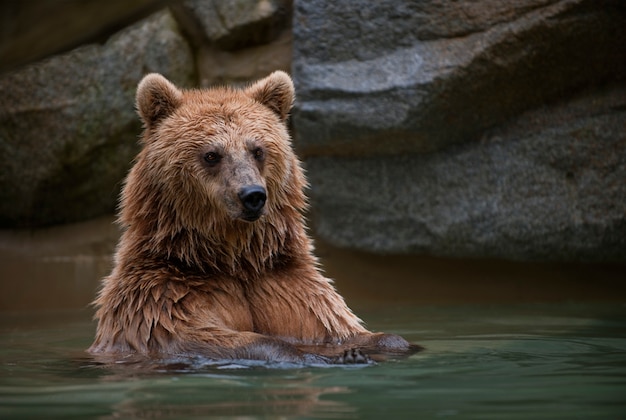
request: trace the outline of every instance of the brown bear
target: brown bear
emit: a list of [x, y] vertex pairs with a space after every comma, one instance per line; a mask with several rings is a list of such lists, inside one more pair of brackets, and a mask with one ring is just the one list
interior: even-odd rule
[[198, 356], [214, 359], [248, 359], [302, 363], [366, 363], [369, 353], [407, 353], [416, 348], [397, 335], [368, 332], [327, 279], [321, 274], [305, 227], [303, 212], [308, 205], [304, 193], [306, 182], [301, 165], [293, 151], [286, 123], [294, 98], [294, 86], [288, 74], [278, 71], [244, 89], [218, 88], [203, 90], [181, 90], [159, 74], [148, 74], [139, 84], [136, 97], [138, 112], [144, 124], [142, 148], [125, 182], [121, 197], [119, 221], [123, 228], [112, 273], [106, 278], [95, 302], [98, 324], [95, 340], [88, 352], [114, 358], [136, 355], [150, 357]]

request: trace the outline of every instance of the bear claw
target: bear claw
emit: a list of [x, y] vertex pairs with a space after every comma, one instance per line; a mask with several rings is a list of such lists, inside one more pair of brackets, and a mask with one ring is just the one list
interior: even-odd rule
[[359, 349], [354, 348], [345, 351], [342, 355], [333, 358], [333, 362], [337, 364], [367, 364], [371, 362], [371, 359], [364, 353]]

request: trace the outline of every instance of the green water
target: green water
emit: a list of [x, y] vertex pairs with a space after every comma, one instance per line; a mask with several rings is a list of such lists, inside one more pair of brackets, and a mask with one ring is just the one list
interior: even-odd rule
[[120, 233], [110, 217], [75, 224], [32, 231], [0, 231], [0, 419], [91, 419], [291, 418], [438, 419], [626, 419], [626, 269], [625, 265], [509, 262], [490, 260], [453, 260], [414, 256], [379, 256], [343, 250], [318, 243], [318, 254], [326, 271], [350, 305], [372, 330], [398, 333], [427, 349], [408, 358], [362, 367], [313, 368], [244, 366], [227, 363], [200, 366], [194, 369], [164, 371], [125, 365], [105, 368], [94, 363], [84, 352], [92, 341], [95, 328], [88, 305], [94, 297], [102, 277], [110, 273], [112, 253]]
[[626, 305], [618, 303], [551, 303], [546, 304], [418, 305], [361, 305], [354, 308], [372, 329], [398, 333], [426, 347], [425, 351], [405, 359], [359, 367], [308, 368], [304, 367], [274, 368], [225, 364], [173, 371], [132, 369], [126, 366], [107, 368], [96, 365], [83, 352], [92, 340], [94, 326], [86, 310], [33, 313], [0, 313], [0, 419], [139, 418], [182, 419], [235, 417], [240, 418], [358, 418], [553, 419], [626, 418]]

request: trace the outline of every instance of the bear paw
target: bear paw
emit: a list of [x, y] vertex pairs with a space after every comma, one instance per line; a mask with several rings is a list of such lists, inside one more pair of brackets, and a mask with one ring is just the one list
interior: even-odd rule
[[332, 362], [335, 364], [366, 364], [371, 363], [370, 357], [359, 349], [354, 348], [345, 351], [340, 355], [332, 358]]

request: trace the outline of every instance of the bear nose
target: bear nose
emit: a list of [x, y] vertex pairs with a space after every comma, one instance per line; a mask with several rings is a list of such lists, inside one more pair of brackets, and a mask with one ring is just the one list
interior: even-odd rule
[[258, 212], [262, 209], [265, 204], [267, 198], [265, 189], [261, 186], [257, 185], [253, 185], [242, 188], [239, 192], [238, 196], [243, 205], [245, 209], [251, 212]]

